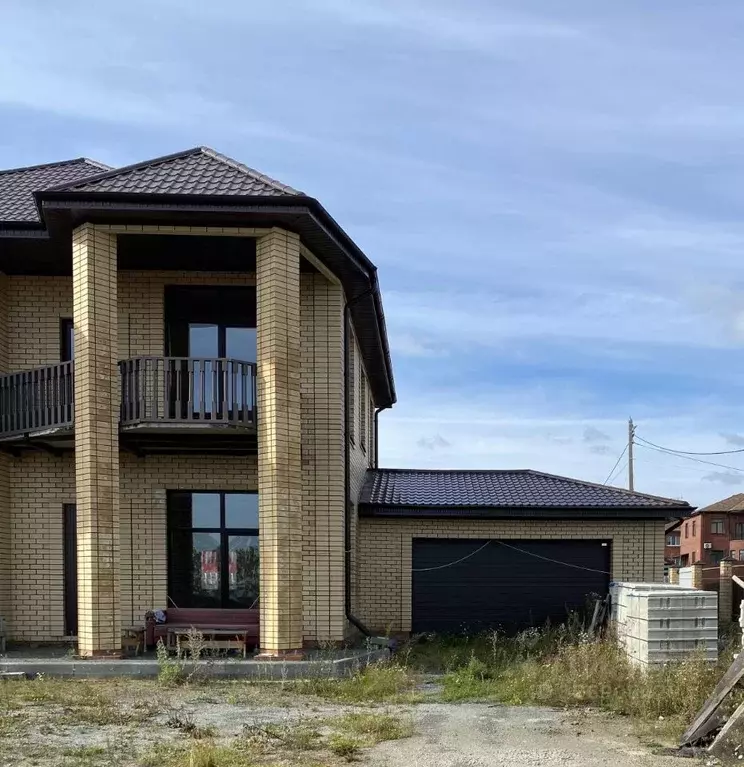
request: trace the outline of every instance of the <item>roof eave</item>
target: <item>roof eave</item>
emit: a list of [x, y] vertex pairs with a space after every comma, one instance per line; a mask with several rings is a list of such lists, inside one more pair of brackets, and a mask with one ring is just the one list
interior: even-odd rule
[[463, 518], [485, 520], [504, 519], [550, 519], [554, 520], [567, 519], [621, 519], [646, 520], [651, 519], [666, 520], [672, 513], [680, 513], [687, 517], [692, 510], [690, 506], [668, 507], [570, 507], [553, 506], [487, 507], [460, 506], [438, 507], [386, 506], [360, 503], [359, 510], [360, 517], [440, 519], [446, 518], [459, 519]]
[[376, 267], [321, 204], [317, 199], [304, 195], [274, 195], [261, 197], [229, 195], [187, 195], [96, 192], [76, 192], [49, 189], [33, 193], [41, 220], [45, 222], [45, 211], [55, 209], [90, 208], [99, 212], [109, 208], [119, 211], [165, 208], [171, 210], [193, 207], [202, 211], [211, 209], [237, 212], [243, 210], [304, 213], [310, 217], [323, 236], [344, 254], [348, 260], [367, 282], [372, 291], [369, 299], [372, 303], [372, 311], [376, 325], [375, 331], [381, 351], [385, 371], [386, 391], [377, 393], [376, 404], [381, 407], [391, 407], [396, 401], [396, 396], [391, 356]]

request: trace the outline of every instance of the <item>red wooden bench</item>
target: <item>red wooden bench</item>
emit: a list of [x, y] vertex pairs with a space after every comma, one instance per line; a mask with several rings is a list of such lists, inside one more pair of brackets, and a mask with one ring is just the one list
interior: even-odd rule
[[163, 611], [166, 615], [166, 622], [158, 623], [148, 617], [146, 628], [146, 642], [148, 646], [156, 645], [161, 638], [167, 647], [169, 634], [173, 635], [175, 629], [184, 632], [193, 629], [207, 636], [210, 629], [217, 630], [223, 635], [226, 629], [235, 629], [237, 635], [245, 636], [247, 648], [257, 647], [259, 642], [259, 609], [172, 608]]

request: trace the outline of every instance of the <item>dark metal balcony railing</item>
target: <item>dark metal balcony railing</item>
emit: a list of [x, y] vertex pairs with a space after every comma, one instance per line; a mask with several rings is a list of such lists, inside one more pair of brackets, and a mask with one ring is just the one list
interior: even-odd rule
[[[123, 427], [142, 425], [162, 425], [183, 423], [239, 426], [253, 428], [256, 424], [256, 364], [236, 360], [175, 357], [140, 357], [120, 362], [121, 392], [120, 422]], [[7, 437], [21, 434], [66, 428], [74, 426], [74, 363], [70, 361], [19, 373], [0, 375], [0, 436]]]
[[256, 365], [238, 360], [176, 357], [139, 357], [119, 363], [122, 382], [121, 425], [193, 423], [210, 424], [223, 423], [238, 426], [256, 426]]
[[7, 436], [34, 431], [38, 432], [72, 426], [74, 417], [74, 383], [72, 362], [65, 362], [28, 371], [0, 376], [0, 434]]

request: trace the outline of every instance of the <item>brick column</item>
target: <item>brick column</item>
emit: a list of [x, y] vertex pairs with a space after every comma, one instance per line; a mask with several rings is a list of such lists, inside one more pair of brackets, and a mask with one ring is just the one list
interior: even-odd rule
[[75, 444], [78, 566], [78, 652], [84, 657], [121, 655], [119, 548], [119, 465], [118, 432], [120, 394], [117, 363], [118, 339], [116, 236], [84, 224], [73, 232], [73, 310], [75, 330]]
[[[0, 458], [0, 617], [4, 618], [9, 635], [12, 636], [12, 627], [10, 623], [12, 603], [12, 569], [13, 554], [11, 544], [11, 510], [10, 487], [10, 457], [3, 454]], [[6, 275], [0, 273], [0, 373], [9, 372], [8, 364], [9, 354], [8, 299], [8, 279]]]
[[725, 558], [720, 562], [718, 604], [719, 627], [726, 627], [732, 623], [733, 582], [732, 583], [733, 567], [733, 560], [729, 558]]
[[703, 590], [703, 566], [701, 562], [698, 562], [691, 565], [691, 582], [692, 588]]
[[258, 427], [258, 463], [260, 572], [261, 654], [265, 657], [300, 657], [303, 637], [302, 592], [302, 509], [300, 307], [300, 243], [298, 235], [273, 228], [270, 233], [258, 240], [256, 259], [257, 305]]
[[672, 585], [679, 585], [679, 568], [676, 566], [669, 566], [668, 571], [669, 583]]

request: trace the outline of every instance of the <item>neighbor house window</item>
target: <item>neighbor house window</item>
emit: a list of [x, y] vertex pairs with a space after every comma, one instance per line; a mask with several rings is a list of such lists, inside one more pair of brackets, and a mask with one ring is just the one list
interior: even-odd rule
[[711, 534], [724, 534], [724, 521], [720, 519], [714, 519], [711, 523]]
[[684, 530], [685, 539], [689, 537], [688, 523], [685, 523]]
[[259, 592], [259, 543], [258, 494], [243, 492], [194, 492], [170, 491], [168, 495], [168, 588], [169, 604], [179, 607], [248, 608], [257, 606]]
[[735, 539], [744, 539], [744, 523], [738, 522], [735, 525]]
[[692, 536], [695, 537], [696, 533], [696, 523], [694, 520], [692, 523]]
[[667, 546], [680, 546], [681, 544], [680, 537], [680, 533], [672, 533], [667, 536]]
[[740, 550], [739, 551], [739, 559], [740, 561], [744, 561], [744, 549]]

